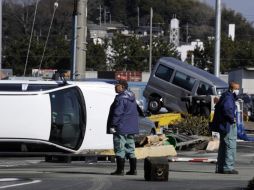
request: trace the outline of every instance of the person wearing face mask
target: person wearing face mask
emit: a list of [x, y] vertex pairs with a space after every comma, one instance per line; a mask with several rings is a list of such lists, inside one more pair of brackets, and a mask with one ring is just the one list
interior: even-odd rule
[[218, 153], [216, 169], [216, 173], [227, 174], [238, 174], [238, 171], [234, 169], [235, 162], [236, 156], [236, 143], [237, 137], [236, 114], [236, 107], [235, 102], [239, 93], [239, 84], [235, 82], [230, 82], [228, 91], [223, 93], [215, 107], [214, 117], [212, 122], [215, 127], [220, 135], [220, 143]]

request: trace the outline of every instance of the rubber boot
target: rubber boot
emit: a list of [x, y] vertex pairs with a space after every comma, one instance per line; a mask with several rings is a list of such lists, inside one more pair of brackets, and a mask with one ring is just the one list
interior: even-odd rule
[[116, 157], [117, 167], [116, 171], [111, 173], [111, 175], [124, 175], [124, 169], [125, 159], [120, 157]]
[[130, 167], [130, 171], [126, 172], [126, 175], [137, 175], [136, 165], [137, 161], [137, 159], [135, 158], [131, 158], [129, 159]]

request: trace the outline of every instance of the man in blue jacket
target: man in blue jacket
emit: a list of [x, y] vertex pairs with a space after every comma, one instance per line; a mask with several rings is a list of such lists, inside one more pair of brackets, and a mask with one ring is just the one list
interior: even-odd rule
[[228, 91], [222, 94], [218, 102], [215, 107], [215, 111], [213, 121], [213, 126], [215, 130], [220, 133], [220, 143], [218, 153], [217, 162], [216, 173], [229, 174], [238, 174], [238, 171], [235, 170], [234, 167], [236, 155], [236, 149], [237, 129], [235, 116], [236, 114], [236, 107], [235, 102], [239, 93], [239, 84], [235, 82], [230, 82]]
[[139, 133], [138, 124], [138, 115], [137, 106], [134, 93], [128, 90], [128, 83], [124, 80], [118, 80], [115, 86], [115, 90], [117, 94], [111, 106], [109, 115], [108, 124], [109, 133], [113, 133], [113, 140], [115, 156], [116, 156], [117, 168], [115, 172], [111, 173], [111, 175], [124, 175], [124, 170], [125, 158], [129, 159], [130, 167], [130, 171], [127, 172], [126, 175], [137, 175], [136, 166], [135, 146], [134, 135]]

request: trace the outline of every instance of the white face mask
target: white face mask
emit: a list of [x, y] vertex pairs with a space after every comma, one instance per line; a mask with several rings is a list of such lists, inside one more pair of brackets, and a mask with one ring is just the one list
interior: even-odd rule
[[239, 90], [233, 90], [233, 92], [237, 97], [239, 94]]

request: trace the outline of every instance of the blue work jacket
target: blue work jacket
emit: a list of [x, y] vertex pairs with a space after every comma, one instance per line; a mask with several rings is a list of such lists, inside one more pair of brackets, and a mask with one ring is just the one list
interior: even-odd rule
[[212, 125], [212, 130], [215, 131], [224, 133], [228, 133], [230, 131], [230, 127], [234, 122], [235, 124], [235, 117], [236, 107], [235, 103], [236, 97], [232, 92], [228, 91], [224, 93], [223, 93], [215, 107], [215, 111], [213, 120]]
[[125, 135], [126, 134], [137, 134], [139, 133], [138, 122], [138, 117], [137, 104], [136, 102], [134, 93], [128, 90], [126, 90], [116, 95], [116, 96], [110, 108], [109, 116], [108, 120], [107, 133], [109, 133], [109, 128], [115, 128], [117, 134]]

